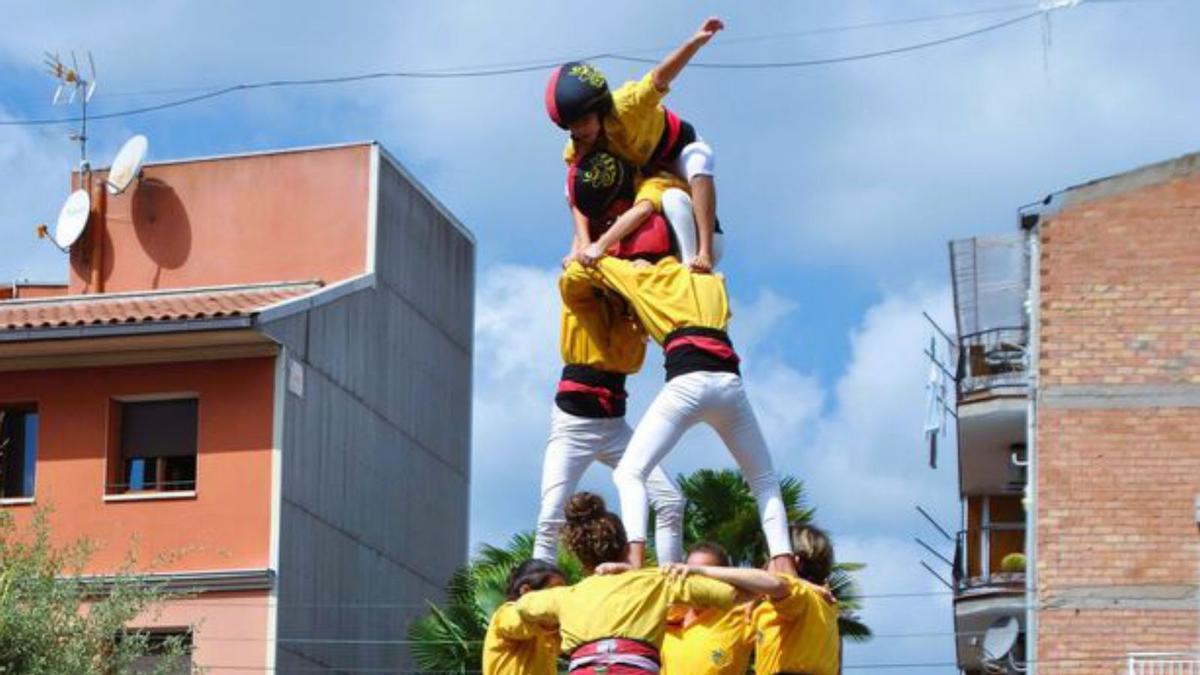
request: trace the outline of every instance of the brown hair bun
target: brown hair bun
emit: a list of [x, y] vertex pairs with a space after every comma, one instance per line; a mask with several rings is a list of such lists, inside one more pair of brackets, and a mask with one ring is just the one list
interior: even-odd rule
[[588, 492], [579, 492], [570, 497], [565, 507], [565, 518], [568, 523], [582, 526], [588, 522], [596, 520], [604, 516], [607, 512], [606, 502], [598, 495]]
[[627, 553], [627, 537], [620, 518], [608, 511], [602, 497], [592, 493], [581, 492], [572, 495], [565, 508], [565, 524], [561, 532], [561, 536], [568, 549], [577, 557], [586, 569], [591, 570], [603, 563], [623, 561]]

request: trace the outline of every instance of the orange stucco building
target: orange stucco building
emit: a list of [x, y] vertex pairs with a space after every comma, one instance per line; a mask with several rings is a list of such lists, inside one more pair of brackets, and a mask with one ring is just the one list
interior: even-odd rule
[[139, 567], [190, 593], [147, 625], [191, 635], [194, 662], [213, 674], [270, 668], [276, 672], [407, 667], [406, 650], [396, 643], [425, 598], [432, 598], [466, 555], [474, 243], [470, 234], [377, 144], [354, 145], [150, 164], [125, 194], [109, 197], [71, 253], [67, 286], [13, 286], [0, 300], [0, 430], [11, 446], [0, 467], [0, 505], [24, 523], [37, 507], [50, 507], [53, 537], [63, 543], [87, 537], [98, 545], [86, 572], [102, 579], [135, 552]]

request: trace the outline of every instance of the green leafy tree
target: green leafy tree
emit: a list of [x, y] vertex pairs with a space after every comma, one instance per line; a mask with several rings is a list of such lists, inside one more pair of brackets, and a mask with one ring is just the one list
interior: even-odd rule
[[[534, 538], [532, 532], [517, 534], [503, 547], [485, 545], [468, 565], [455, 573], [446, 587], [446, 600], [440, 605], [428, 602], [429, 613], [413, 622], [408, 633], [415, 662], [425, 672], [452, 673], [479, 672], [482, 660], [482, 645], [490, 617], [504, 601], [508, 575], [514, 567], [532, 555]], [[732, 470], [702, 470], [678, 479], [688, 502], [685, 521], [685, 543], [689, 545], [701, 541], [715, 541], [728, 550], [736, 564], [758, 566], [765, 562], [767, 552], [755, 501], [739, 473]], [[843, 638], [858, 641], [869, 639], [871, 630], [857, 619], [856, 611], [862, 606], [852, 575], [864, 566], [857, 563], [839, 563], [829, 585], [843, 608], [839, 624]], [[786, 476], [780, 485], [790, 521], [808, 523], [813, 518], [813, 510], [804, 506], [802, 482]], [[582, 578], [582, 568], [574, 557], [560, 549], [557, 562], [572, 584]]]
[[[189, 657], [182, 637], [160, 640], [148, 632], [126, 628], [130, 621], [152, 614], [166, 596], [160, 588], [133, 574], [133, 559], [100, 588], [82, 577], [82, 570], [93, 548], [84, 541], [60, 548], [52, 545], [45, 511], [37, 510], [26, 528], [18, 528], [10, 512], [0, 511], [0, 675], [121, 675], [135, 672], [165, 675], [186, 667]], [[138, 665], [138, 659], [152, 654], [159, 657], [153, 671]]]

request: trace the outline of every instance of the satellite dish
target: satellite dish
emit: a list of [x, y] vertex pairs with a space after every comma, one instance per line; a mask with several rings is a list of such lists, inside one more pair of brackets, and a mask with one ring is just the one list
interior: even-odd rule
[[124, 192], [128, 187], [140, 174], [148, 149], [148, 140], [145, 135], [138, 134], [129, 139], [122, 147], [114, 159], [108, 174], [106, 183], [109, 194], [118, 195]]
[[87, 191], [81, 189], [73, 192], [65, 201], [58, 217], [53, 238], [54, 242], [62, 249], [67, 249], [78, 240], [85, 228], [90, 214], [90, 198]]
[[1007, 657], [1016, 644], [1020, 631], [1020, 627], [1016, 618], [1011, 616], [997, 620], [984, 634], [982, 647], [985, 660], [998, 660]]

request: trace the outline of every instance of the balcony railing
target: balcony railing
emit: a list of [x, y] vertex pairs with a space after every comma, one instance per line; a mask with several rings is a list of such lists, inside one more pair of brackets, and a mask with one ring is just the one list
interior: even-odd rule
[[957, 593], [963, 593], [987, 588], [1008, 587], [1023, 589], [1025, 580], [1025, 568], [1008, 572], [1001, 570], [999, 562], [1006, 556], [1013, 553], [1024, 553], [1024, 538], [1025, 528], [1023, 524], [994, 524], [987, 526], [959, 531], [957, 538], [953, 574]]
[[1029, 241], [1023, 232], [1002, 235], [972, 238], [954, 241], [950, 244], [951, 274], [953, 282], [957, 343], [958, 397], [985, 389], [1024, 386], [1029, 319], [1026, 310], [1030, 279]]
[[1128, 675], [1200, 675], [1200, 654], [1180, 653], [1133, 653], [1128, 656]]
[[960, 337], [957, 380], [959, 399], [982, 390], [1009, 388], [1019, 389], [1027, 386], [1028, 344], [1028, 328], [1022, 327], [999, 327]]

